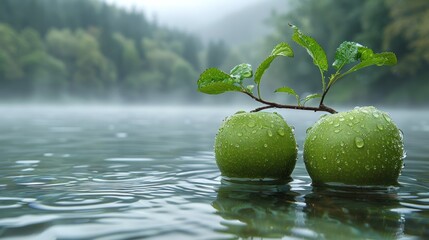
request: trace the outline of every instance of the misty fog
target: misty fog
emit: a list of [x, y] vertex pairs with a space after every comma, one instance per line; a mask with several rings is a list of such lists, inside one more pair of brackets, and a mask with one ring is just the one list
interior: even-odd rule
[[[429, 73], [424, 66], [428, 64], [427, 53], [428, 36], [421, 24], [409, 25], [404, 33], [404, 23], [417, 22], [428, 17], [424, 13], [428, 7], [425, 1], [417, 0], [405, 5], [391, 1], [378, 0], [352, 3], [347, 1], [328, 1], [324, 3], [308, 0], [303, 2], [270, 0], [234, 1], [142, 1], [86, 0], [66, 1], [44, 0], [19, 1], [5, 0], [0, 3], [0, 42], [4, 47], [0, 51], [1, 60], [0, 77], [0, 102], [25, 103], [31, 102], [50, 103], [100, 103], [151, 104], [192, 103], [209, 104], [236, 101], [248, 104], [251, 100], [237, 93], [226, 93], [223, 97], [206, 95], [197, 91], [197, 78], [206, 69], [214, 66], [227, 73], [237, 64], [250, 62], [254, 71], [279, 42], [287, 42], [294, 50], [295, 58], [277, 58], [266, 72], [261, 85], [262, 93], [269, 98], [281, 102], [294, 103], [294, 97], [280, 94], [273, 94], [274, 89], [284, 86], [292, 87], [299, 96], [321, 93], [320, 74], [305, 50], [291, 40], [292, 31], [288, 24], [292, 23], [319, 42], [326, 52], [329, 64], [333, 62], [337, 47], [344, 41], [354, 41], [371, 48], [376, 52], [387, 51], [397, 53], [398, 65], [391, 67], [371, 67], [349, 76], [336, 85], [327, 98], [330, 103], [341, 105], [377, 104], [388, 105], [424, 105], [427, 101], [426, 94], [429, 88], [426, 78]], [[325, 82], [333, 70], [331, 66], [325, 75]], [[252, 80], [246, 80], [244, 84], [252, 84]], [[417, 6], [419, 11], [412, 11]]]

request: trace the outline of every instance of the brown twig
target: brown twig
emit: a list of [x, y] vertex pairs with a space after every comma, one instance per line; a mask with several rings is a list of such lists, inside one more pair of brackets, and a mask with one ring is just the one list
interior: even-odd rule
[[266, 105], [255, 109], [250, 112], [257, 112], [265, 109], [276, 108], [283, 108], [290, 109], [303, 110], [316, 111], [314, 112], [321, 111], [327, 112], [332, 114], [337, 113], [337, 111], [331, 108], [326, 106], [322, 103], [317, 107], [313, 107], [294, 105], [278, 104], [278, 103], [267, 101], [255, 96], [247, 91], [243, 91], [243, 93], [244, 93], [250, 97], [258, 102], [262, 103]]

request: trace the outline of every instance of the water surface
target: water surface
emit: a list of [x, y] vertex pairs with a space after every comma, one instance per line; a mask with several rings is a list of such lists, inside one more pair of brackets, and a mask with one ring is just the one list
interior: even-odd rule
[[[0, 238], [5, 239], [181, 239], [282, 238], [305, 239], [429, 239], [429, 111], [411, 111], [387, 110], [405, 134], [405, 146], [407, 154], [399, 188], [372, 190], [341, 189], [313, 187], [304, 166], [300, 150], [297, 165], [292, 175], [294, 181], [283, 185], [257, 185], [235, 184], [223, 181], [216, 166], [213, 153], [214, 137], [222, 119], [240, 109], [233, 108], [139, 107], [8, 107], [2, 106], [0, 113]], [[318, 112], [279, 111], [295, 129], [296, 137], [301, 151], [306, 129], [319, 118]]]

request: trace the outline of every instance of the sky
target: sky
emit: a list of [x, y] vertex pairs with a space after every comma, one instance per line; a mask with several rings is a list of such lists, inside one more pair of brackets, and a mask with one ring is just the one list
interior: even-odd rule
[[130, 9], [135, 7], [144, 11], [151, 20], [156, 19], [159, 24], [179, 28], [183, 30], [195, 31], [219, 19], [228, 14], [236, 11], [244, 6], [263, 1], [264, 0], [182, 0], [102, 0], [104, 1], [119, 6], [125, 7]]

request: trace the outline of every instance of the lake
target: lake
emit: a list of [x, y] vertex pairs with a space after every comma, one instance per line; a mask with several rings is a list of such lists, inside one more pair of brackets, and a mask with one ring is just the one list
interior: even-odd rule
[[222, 180], [214, 158], [213, 149], [214, 137], [223, 119], [241, 109], [233, 107], [115, 107], [78, 106], [46, 107], [0, 106], [0, 238], [5, 239], [216, 239], [250, 238], [261, 239], [429, 239], [429, 110], [387, 110], [404, 133], [406, 157], [399, 187], [383, 189], [358, 189], [313, 187], [304, 166], [302, 152], [305, 130], [317, 120], [322, 113], [278, 110], [295, 129], [295, 134], [300, 148], [298, 161], [290, 183], [281, 185], [261, 185], [232, 183]]

